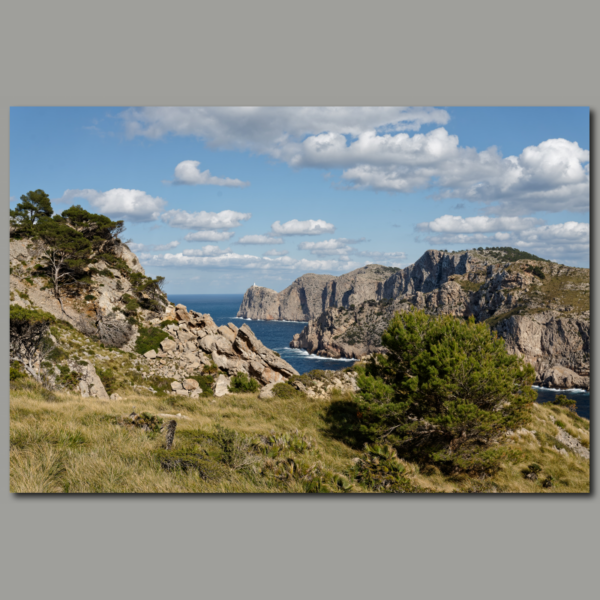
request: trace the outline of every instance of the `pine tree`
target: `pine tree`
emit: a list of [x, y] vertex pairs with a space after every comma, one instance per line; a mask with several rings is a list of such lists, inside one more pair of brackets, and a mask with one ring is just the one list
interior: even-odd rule
[[412, 311], [394, 316], [382, 338], [388, 354], [375, 356], [361, 372], [358, 379], [360, 391], [357, 412], [360, 432], [365, 438], [394, 444], [400, 454], [422, 462], [433, 462], [450, 470], [490, 472], [498, 468], [501, 449], [491, 444], [501, 438], [507, 430], [516, 428], [527, 422], [536, 393], [531, 387], [535, 378], [534, 370], [519, 357], [507, 353], [502, 340], [484, 324], [476, 324], [473, 318], [465, 320], [446, 315], [437, 317], [428, 315], [422, 311]]
[[17, 205], [15, 209], [10, 211], [11, 226], [14, 228], [13, 235], [22, 236], [29, 236], [33, 235], [34, 228], [41, 220], [51, 218], [53, 211], [49, 196], [42, 190], [38, 189], [20, 197], [21, 202]]

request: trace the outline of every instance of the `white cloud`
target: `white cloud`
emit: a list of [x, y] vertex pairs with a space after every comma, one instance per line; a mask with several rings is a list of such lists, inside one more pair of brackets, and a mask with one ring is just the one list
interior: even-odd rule
[[127, 245], [132, 252], [138, 252], [146, 249], [147, 248], [145, 244], [141, 243], [134, 243], [132, 242], [127, 244]]
[[543, 220], [534, 218], [504, 217], [496, 217], [496, 218], [485, 216], [464, 217], [448, 215], [444, 215], [430, 222], [421, 223], [417, 225], [417, 230], [445, 233], [475, 233], [524, 230], [543, 223]]
[[233, 237], [235, 233], [230, 231], [216, 231], [199, 231], [192, 233], [186, 235], [184, 239], [189, 242], [202, 241], [213, 242], [224, 241], [228, 240]]
[[449, 120], [449, 114], [445, 110], [427, 107], [198, 107], [146, 107], [129, 109], [120, 114], [128, 137], [141, 136], [156, 140], [167, 135], [192, 136], [204, 139], [212, 148], [246, 150], [260, 153], [266, 153], [278, 159], [287, 154], [286, 147], [291, 143], [301, 141], [307, 136], [319, 134], [325, 131], [354, 136], [373, 130], [396, 131], [415, 131], [425, 124], [445, 125]]
[[247, 235], [241, 238], [237, 243], [244, 245], [273, 245], [284, 244], [283, 239], [261, 234], [262, 235]]
[[331, 239], [317, 242], [303, 242], [298, 245], [298, 249], [303, 250], [308, 250], [311, 254], [320, 255], [346, 255], [353, 250], [352, 246], [347, 243], [345, 239]]
[[278, 250], [273, 249], [266, 251], [263, 255], [263, 256], [268, 257], [274, 257], [285, 256], [290, 253], [286, 250], [282, 250], [280, 251]]
[[360, 266], [358, 262], [342, 260], [318, 260], [296, 259], [286, 256], [271, 257], [232, 253], [228, 249], [224, 251], [217, 250], [213, 252], [202, 249], [196, 252], [201, 255], [190, 255], [191, 251], [186, 251], [175, 254], [153, 255], [148, 253], [139, 255], [144, 264], [149, 266], [168, 267], [217, 268], [254, 270], [262, 272], [297, 271], [298, 275], [311, 272], [330, 272], [343, 273], [354, 269]]
[[517, 229], [512, 231], [498, 231], [489, 236], [484, 233], [442, 233], [438, 235], [430, 235], [425, 239], [432, 245], [442, 247], [457, 245], [466, 248], [477, 246], [511, 246], [537, 255], [541, 257], [555, 260], [569, 264], [574, 263], [587, 263], [589, 256], [589, 224], [579, 222], [569, 221], [569, 222]]
[[225, 254], [231, 253], [231, 248], [222, 249], [217, 246], [213, 245], [207, 245], [199, 249], [192, 249], [184, 250], [182, 254], [186, 257], [212, 257], [221, 256]]
[[131, 251], [138, 252], [152, 249], [162, 251], [171, 249], [179, 246], [180, 242], [178, 241], [173, 241], [166, 244], [160, 245], [149, 245], [141, 243], [131, 243], [127, 244]]
[[161, 251], [172, 249], [177, 247], [181, 243], [178, 241], [173, 241], [166, 244], [159, 245], [155, 245], [153, 249]]
[[274, 222], [271, 227], [273, 232], [279, 235], [289, 236], [292, 235], [320, 235], [324, 233], [333, 233], [335, 230], [335, 226], [323, 220], [311, 220], [301, 221], [294, 219], [281, 224], [279, 221]]
[[186, 160], [179, 163], [175, 168], [173, 183], [177, 184], [198, 185], [212, 185], [230, 187], [247, 187], [250, 182], [244, 182], [238, 179], [227, 178], [223, 178], [212, 176], [209, 170], [201, 171], [198, 168], [201, 162], [192, 160]]
[[71, 202], [76, 198], [86, 199], [94, 209], [105, 215], [115, 219], [122, 219], [134, 222], [147, 222], [156, 220], [166, 205], [166, 201], [159, 197], [153, 197], [140, 190], [131, 189], [115, 188], [102, 193], [92, 189], [82, 189], [66, 190], [62, 197], [53, 202]]
[[224, 210], [218, 213], [202, 211], [198, 212], [190, 213], [184, 210], [176, 209], [164, 213], [161, 217], [162, 221], [172, 227], [187, 229], [210, 230], [227, 229], [240, 226], [242, 221], [248, 221], [251, 217], [251, 213], [242, 213], [230, 210]]
[[449, 134], [443, 126], [424, 133], [405, 133], [418, 131], [423, 124], [445, 125], [449, 119], [447, 111], [428, 108], [315, 108], [273, 107], [251, 108], [175, 108], [132, 108], [120, 114], [128, 135], [157, 139], [167, 135], [197, 136], [214, 148], [247, 151], [268, 155], [296, 168], [343, 169], [342, 178], [350, 188], [409, 193], [419, 189], [433, 189], [438, 196], [487, 204], [490, 212], [508, 215], [530, 214], [537, 211], [558, 212], [564, 210], [587, 212], [589, 208], [589, 153], [575, 142], [564, 139], [550, 139], [524, 149], [519, 155], [503, 157], [494, 146], [483, 150], [460, 146], [458, 136]]

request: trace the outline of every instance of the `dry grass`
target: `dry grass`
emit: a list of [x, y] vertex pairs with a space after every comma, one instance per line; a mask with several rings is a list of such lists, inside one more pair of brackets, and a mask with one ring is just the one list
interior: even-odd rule
[[[35, 386], [30, 385], [11, 391], [10, 462], [10, 488], [13, 493], [197, 493], [245, 493], [306, 492], [301, 480], [268, 476], [263, 467], [269, 460], [262, 457], [249, 468], [235, 469], [214, 460], [209, 464], [218, 468], [218, 476], [203, 476], [196, 470], [163, 470], [159, 457], [164, 455], [164, 435], [119, 425], [118, 421], [132, 411], [174, 415], [179, 413], [173, 455], [185, 448], [200, 452], [203, 436], [210, 436], [221, 426], [250, 437], [296, 432], [314, 441], [312, 449], [302, 456], [289, 454], [295, 461], [321, 465], [328, 473], [350, 475], [354, 458], [362, 454], [328, 435], [323, 418], [329, 401], [304, 398], [259, 400], [256, 394], [238, 394], [221, 398], [198, 398], [142, 396], [131, 394], [118, 401], [84, 399], [73, 394], [55, 394], [53, 402], [43, 398]], [[518, 459], [506, 463], [495, 477], [476, 481], [466, 476], [449, 477], [432, 468], [421, 471], [414, 465], [407, 465], [407, 474], [415, 484], [437, 492], [589, 492], [589, 462], [570, 453], [565, 457], [551, 447], [558, 428], [550, 420], [550, 414], [567, 424], [567, 431], [589, 445], [589, 422], [560, 407], [536, 406], [529, 429], [536, 432], [515, 434], [507, 439], [507, 447], [519, 449]], [[535, 482], [525, 479], [522, 472], [533, 461], [542, 467], [540, 478]], [[541, 481], [550, 474], [555, 482], [553, 488], [543, 488]], [[367, 492], [356, 483], [352, 491]]]

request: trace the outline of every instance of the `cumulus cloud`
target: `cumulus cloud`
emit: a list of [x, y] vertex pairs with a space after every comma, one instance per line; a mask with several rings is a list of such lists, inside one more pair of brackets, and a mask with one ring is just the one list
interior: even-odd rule
[[245, 182], [238, 179], [227, 178], [223, 178], [212, 176], [209, 170], [202, 171], [198, 168], [201, 162], [192, 160], [186, 160], [179, 163], [175, 168], [173, 184], [198, 185], [212, 185], [230, 187], [247, 187], [250, 182]]
[[290, 253], [286, 250], [278, 250], [273, 249], [266, 251], [263, 255], [263, 256], [268, 257], [274, 257], [285, 256]]
[[231, 248], [222, 249], [217, 246], [213, 245], [207, 245], [199, 249], [188, 249], [183, 251], [183, 255], [186, 257], [213, 257], [220, 256], [231, 253]]
[[136, 252], [144, 251], [153, 250], [163, 251], [175, 248], [181, 243], [178, 241], [173, 241], [166, 244], [158, 245], [150, 245], [142, 243], [135, 243], [131, 242], [127, 244], [131, 251]]
[[448, 215], [443, 215], [430, 222], [424, 222], [417, 225], [417, 230], [421, 231], [425, 231], [449, 233], [475, 233], [505, 231], [514, 231], [527, 229], [533, 226], [542, 224], [544, 220], [533, 218], [505, 217], [496, 217], [496, 218], [485, 216], [464, 217]]
[[227, 229], [240, 226], [242, 221], [248, 221], [251, 217], [251, 213], [242, 213], [230, 210], [224, 210], [218, 213], [202, 211], [198, 212], [190, 213], [184, 210], [176, 209], [164, 213], [161, 217], [162, 221], [172, 227], [187, 229], [208, 230], [212, 230]]
[[493, 228], [487, 230], [491, 234], [481, 233], [459, 233], [443, 231], [439, 234], [428, 235], [425, 240], [433, 245], [440, 247], [459, 245], [464, 248], [476, 246], [509, 246], [533, 253], [541, 257], [568, 263], [586, 263], [589, 258], [589, 223], [570, 221], [568, 222], [548, 225], [520, 227], [509, 230], [493, 232]]
[[[447, 111], [430, 108], [313, 108], [282, 107], [242, 108], [175, 108], [130, 109], [120, 114], [128, 135], [158, 139], [167, 135], [196, 136], [213, 148], [239, 150], [265, 154], [296, 168], [343, 169], [342, 179], [349, 188], [408, 193], [422, 189], [432, 189], [440, 198], [458, 198], [463, 205], [465, 201], [487, 204], [491, 213], [518, 215], [541, 211], [557, 212], [565, 210], [585, 212], [589, 210], [589, 152], [575, 142], [564, 139], [550, 139], [526, 148], [518, 155], [503, 157], [495, 147], [479, 150], [460, 145], [458, 136], [449, 134], [443, 126], [450, 120]], [[424, 133], [417, 132], [425, 124], [441, 126]]]
[[212, 242], [225, 241], [229, 239], [234, 236], [234, 232], [228, 231], [199, 231], [192, 233], [186, 235], [184, 239], [190, 242], [203, 241]]
[[181, 243], [178, 241], [172, 241], [168, 243], [160, 245], [155, 245], [153, 249], [161, 251], [172, 249], [177, 247]]
[[353, 136], [372, 130], [389, 131], [415, 131], [428, 124], [445, 125], [450, 117], [446, 110], [429, 107], [145, 107], [128, 109], [120, 114], [126, 133], [130, 137], [141, 136], [157, 140], [167, 135], [194, 136], [203, 139], [213, 148], [247, 150], [280, 158], [288, 153], [287, 146], [324, 131]]
[[342, 238], [338, 239], [333, 239], [314, 242], [303, 242], [298, 245], [298, 249], [303, 250], [308, 250], [311, 254], [320, 255], [346, 255], [354, 250], [350, 244], [357, 243], [364, 240], [349, 240]]
[[237, 243], [244, 245], [273, 245], [284, 244], [283, 239], [272, 236], [260, 234], [261, 235], [247, 235], [241, 238]]
[[335, 226], [323, 220], [311, 220], [301, 221], [294, 219], [281, 224], [279, 221], [274, 222], [271, 227], [273, 232], [276, 234], [285, 236], [300, 235], [320, 235], [324, 233], [333, 233], [335, 230]]
[[71, 202], [77, 198], [85, 199], [100, 213], [115, 219], [122, 219], [134, 222], [147, 222], [156, 220], [166, 205], [166, 201], [159, 197], [152, 197], [142, 190], [115, 188], [102, 193], [92, 189], [67, 189], [62, 197], [52, 201], [61, 202]]
[[167, 253], [163, 255], [141, 254], [140, 258], [146, 266], [171, 267], [217, 268], [255, 270], [261, 272], [296, 271], [300, 274], [310, 272], [330, 272], [341, 273], [357, 268], [360, 264], [354, 261], [336, 260], [318, 260], [296, 259], [286, 256], [279, 256], [275, 257], [267, 256], [262, 257], [246, 254], [231, 253], [228, 249], [224, 251], [217, 250], [213, 251], [201, 249], [193, 255], [189, 254], [193, 251], [186, 251], [175, 254]]

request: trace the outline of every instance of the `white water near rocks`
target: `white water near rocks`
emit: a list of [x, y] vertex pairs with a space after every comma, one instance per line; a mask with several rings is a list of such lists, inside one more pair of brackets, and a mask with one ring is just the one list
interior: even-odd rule
[[[294, 334], [301, 332], [307, 323], [300, 321], [261, 321], [253, 319], [235, 317], [243, 298], [243, 294], [202, 294], [200, 295], [170, 295], [168, 299], [176, 304], [181, 303], [187, 306], [188, 310], [194, 310], [201, 313], [209, 313], [218, 327], [231, 322], [238, 325], [248, 321], [251, 328], [259, 339], [269, 348], [277, 352], [301, 374], [314, 369], [331, 370], [340, 370], [354, 363], [354, 359], [335, 359], [308, 354], [307, 350], [290, 348], [289, 343], [292, 339]], [[555, 399], [558, 394], [564, 394], [568, 397], [577, 400], [577, 412], [580, 416], [590, 419], [590, 393], [581, 389], [557, 390], [533, 386], [538, 393], [538, 402], [542, 403]]]

